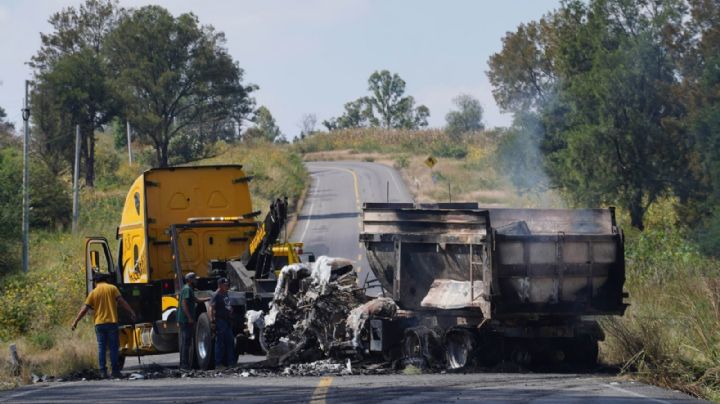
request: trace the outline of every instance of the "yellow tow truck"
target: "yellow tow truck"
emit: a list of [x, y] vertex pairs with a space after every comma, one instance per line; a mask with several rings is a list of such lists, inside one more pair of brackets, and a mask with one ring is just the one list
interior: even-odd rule
[[[273, 296], [276, 272], [285, 265], [300, 262], [303, 244], [286, 241], [277, 241], [287, 222], [287, 200], [278, 199], [272, 203], [264, 221], [256, 221], [261, 211], [253, 211], [248, 183], [253, 178], [246, 175], [240, 164], [153, 169], [146, 171], [135, 180], [127, 193], [116, 237], [118, 242], [115, 260], [105, 237], [87, 237], [85, 245], [85, 268], [87, 292], [93, 290], [93, 273], [104, 273], [118, 288], [138, 315], [134, 324], [121, 315], [120, 356], [123, 363], [128, 356], [162, 354], [178, 351], [178, 327], [176, 321], [178, 298], [185, 274], [193, 271], [198, 277], [196, 296], [200, 299], [207, 298], [217, 287], [217, 279], [227, 277], [231, 283], [230, 297], [233, 308], [233, 330], [236, 337], [236, 353], [259, 352], [260, 347], [246, 336], [244, 316], [246, 311], [266, 309]], [[206, 305], [200, 304], [194, 314], [196, 327], [191, 358], [191, 365], [204, 369], [213, 368], [213, 345]]]

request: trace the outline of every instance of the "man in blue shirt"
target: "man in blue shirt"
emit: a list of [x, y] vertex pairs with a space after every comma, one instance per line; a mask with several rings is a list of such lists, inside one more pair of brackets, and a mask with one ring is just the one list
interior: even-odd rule
[[216, 330], [215, 343], [215, 364], [219, 368], [235, 366], [234, 341], [230, 319], [231, 319], [232, 308], [230, 305], [230, 299], [228, 295], [229, 283], [225, 277], [218, 280], [218, 288], [212, 297], [210, 306], [209, 317]]

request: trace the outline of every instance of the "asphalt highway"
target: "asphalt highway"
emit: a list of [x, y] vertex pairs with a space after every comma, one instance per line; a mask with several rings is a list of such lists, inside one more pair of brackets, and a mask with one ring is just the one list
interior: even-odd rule
[[[355, 261], [360, 283], [374, 279], [368, 267], [364, 249], [358, 240], [361, 227], [361, 218], [362, 202], [412, 202], [412, 198], [396, 170], [384, 165], [373, 163], [332, 161], [334, 162], [316, 162], [306, 163], [312, 178], [312, 184], [306, 196], [304, 205], [290, 240], [305, 242], [304, 251], [314, 253], [316, 257], [323, 255], [348, 258]], [[371, 288], [369, 294], [378, 293], [379, 289]]]

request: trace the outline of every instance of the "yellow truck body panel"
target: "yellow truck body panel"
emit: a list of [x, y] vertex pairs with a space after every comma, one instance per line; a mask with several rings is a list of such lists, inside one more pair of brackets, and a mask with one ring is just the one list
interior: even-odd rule
[[240, 165], [183, 167], [148, 170], [135, 180], [126, 198], [118, 234], [122, 241], [122, 270], [125, 283], [145, 283], [156, 280], [175, 279], [170, 235], [166, 232], [171, 224], [188, 223], [191, 219], [241, 217], [239, 221], [247, 223], [248, 227], [232, 228], [195, 228], [180, 232], [178, 241], [182, 247], [180, 261], [182, 273], [194, 272], [201, 277], [208, 276], [208, 260], [236, 258], [245, 250], [256, 229], [251, 213], [252, 207], [247, 176]]

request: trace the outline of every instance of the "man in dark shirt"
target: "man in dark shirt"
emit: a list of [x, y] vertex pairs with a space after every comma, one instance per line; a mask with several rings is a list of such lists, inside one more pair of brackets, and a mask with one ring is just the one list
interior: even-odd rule
[[194, 293], [194, 288], [197, 278], [195, 273], [189, 272], [185, 277], [185, 284], [182, 289], [179, 296], [177, 312], [177, 321], [179, 326], [180, 336], [180, 369], [186, 370], [190, 368], [189, 354], [192, 347], [192, 343], [195, 323], [194, 322], [195, 304], [199, 302]]
[[216, 332], [215, 343], [215, 363], [217, 367], [221, 368], [235, 365], [234, 340], [230, 321], [232, 309], [228, 295], [229, 283], [225, 277], [218, 280], [218, 288], [212, 297], [209, 314], [211, 322], [214, 324]]

